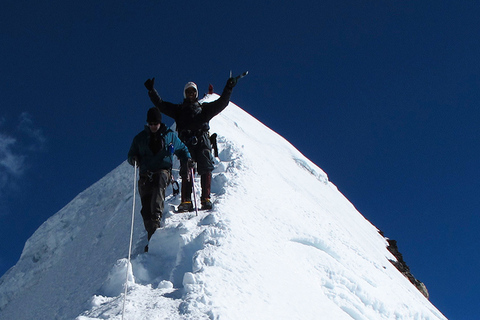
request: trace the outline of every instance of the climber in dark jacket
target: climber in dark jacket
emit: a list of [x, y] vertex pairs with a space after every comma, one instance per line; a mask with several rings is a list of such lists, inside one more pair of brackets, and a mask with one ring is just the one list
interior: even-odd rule
[[[159, 226], [164, 206], [165, 190], [170, 181], [173, 158], [173, 153], [188, 166], [193, 167], [193, 162], [187, 148], [178, 137], [176, 133], [166, 127], [161, 121], [161, 112], [155, 107], [148, 110], [147, 117], [147, 125], [144, 130], [137, 134], [134, 138], [128, 153], [128, 163], [139, 166], [139, 176], [138, 187], [142, 205], [141, 213], [148, 236], [148, 241]], [[148, 246], [144, 249], [148, 250]]]
[[[201, 182], [202, 192], [201, 197], [202, 209], [212, 209], [212, 203], [210, 199], [212, 172], [214, 168], [214, 162], [212, 154], [212, 148], [209, 136], [209, 121], [215, 116], [225, 109], [229, 102], [233, 87], [236, 85], [236, 78], [229, 78], [221, 96], [216, 101], [201, 103], [198, 100], [198, 90], [196, 84], [192, 82], [188, 82], [184, 88], [184, 100], [182, 104], [175, 104], [163, 101], [154, 87], [154, 78], [145, 81], [145, 86], [148, 90], [149, 97], [153, 103], [161, 112], [175, 120], [176, 124], [176, 129], [180, 138], [188, 148], [191, 154], [193, 159], [197, 164], [198, 173], [201, 177]], [[188, 178], [188, 172], [185, 161], [181, 161], [180, 174], [182, 178], [181, 196], [182, 198], [180, 206], [178, 208], [179, 211], [189, 211], [193, 210], [193, 205], [191, 201], [192, 185], [192, 179]]]

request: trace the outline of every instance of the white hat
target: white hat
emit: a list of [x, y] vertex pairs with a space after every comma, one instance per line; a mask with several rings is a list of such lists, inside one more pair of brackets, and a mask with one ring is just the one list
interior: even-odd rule
[[188, 88], [192, 88], [193, 87], [196, 91], [196, 98], [198, 98], [198, 90], [197, 85], [193, 82], [189, 82], [185, 85], [184, 90], [184, 98], [186, 98], [186, 96], [185, 92]]

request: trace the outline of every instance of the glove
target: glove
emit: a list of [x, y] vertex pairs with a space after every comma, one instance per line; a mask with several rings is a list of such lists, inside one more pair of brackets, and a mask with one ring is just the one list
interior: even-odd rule
[[194, 168], [195, 164], [196, 163], [192, 160], [194, 159], [188, 158], [187, 161], [187, 168], [190, 169]]
[[151, 79], [147, 79], [144, 84], [148, 91], [153, 91], [154, 87], [154, 82], [155, 78], [154, 77]]
[[227, 82], [226, 86], [231, 89], [237, 84], [237, 79], [232, 77], [228, 79]]
[[134, 166], [136, 165], [138, 167], [140, 163], [139, 162], [139, 158], [137, 156], [133, 156], [132, 159], [132, 165]]

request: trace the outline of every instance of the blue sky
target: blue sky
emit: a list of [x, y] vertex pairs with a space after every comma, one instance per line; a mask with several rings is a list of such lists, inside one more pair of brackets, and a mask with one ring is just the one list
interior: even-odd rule
[[151, 105], [142, 82], [156, 76], [156, 87], [166, 101], [181, 102], [184, 83], [194, 80], [204, 93], [211, 82], [219, 93], [231, 71], [236, 74], [249, 69], [250, 73], [235, 89], [231, 100], [283, 136], [320, 167], [364, 216], [397, 243], [413, 274], [427, 285], [433, 303], [450, 319], [475, 319], [480, 281], [477, 270], [479, 263], [477, 232], [479, 225], [479, 139], [480, 30], [478, 20], [480, 5], [472, 1], [341, 1], [300, 1], [281, 3], [270, 1], [141, 1], [87, 1], [75, 3], [6, 0], [0, 13], [0, 99], [0, 275], [17, 262], [25, 242], [38, 227], [82, 191], [111, 171], [124, 160], [133, 136], [143, 128], [146, 111]]

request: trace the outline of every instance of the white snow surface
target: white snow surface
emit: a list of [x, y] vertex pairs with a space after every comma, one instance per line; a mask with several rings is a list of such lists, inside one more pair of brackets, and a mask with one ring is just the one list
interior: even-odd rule
[[[303, 319], [447, 319], [388, 261], [396, 259], [386, 250], [387, 242], [372, 224], [366, 220], [330, 181], [325, 173], [284, 139], [231, 102], [228, 107], [211, 121], [211, 132], [217, 132], [220, 153], [213, 176], [212, 191], [214, 210], [176, 214], [171, 207], [180, 203], [169, 187], [161, 226], [151, 239], [148, 253], [143, 252], [147, 237], [140, 215], [140, 198], [136, 194], [133, 251], [123, 317], [124, 290], [127, 276], [128, 251], [133, 201], [134, 169], [125, 162], [80, 194], [43, 224], [26, 243], [19, 261], [0, 280], [0, 320], [107, 319]], [[199, 194], [200, 180], [196, 176], [196, 189]], [[205, 97], [209, 101], [218, 98], [216, 94]]]

